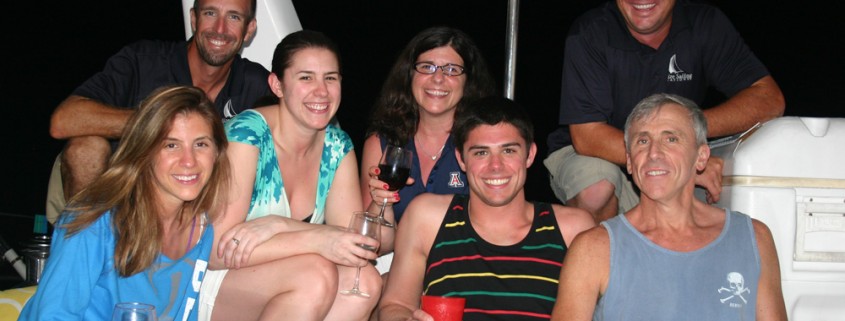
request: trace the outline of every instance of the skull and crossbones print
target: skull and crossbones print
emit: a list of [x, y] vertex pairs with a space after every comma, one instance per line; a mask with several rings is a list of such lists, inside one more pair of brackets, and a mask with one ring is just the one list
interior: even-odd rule
[[747, 300], [741, 295], [744, 293], [750, 293], [750, 290], [745, 286], [743, 277], [740, 273], [736, 272], [731, 272], [727, 274], [727, 280], [729, 284], [729, 288], [721, 287], [718, 291], [718, 293], [728, 292], [731, 295], [719, 300], [723, 303], [735, 297], [739, 297], [743, 302], [747, 304]]

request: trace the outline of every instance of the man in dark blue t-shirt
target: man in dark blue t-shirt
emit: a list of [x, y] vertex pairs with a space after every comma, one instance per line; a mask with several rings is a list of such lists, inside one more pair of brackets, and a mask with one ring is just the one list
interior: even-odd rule
[[[638, 202], [637, 194], [620, 167], [625, 165], [625, 153], [621, 130], [627, 116], [638, 101], [654, 93], [673, 93], [702, 104], [708, 91], [712, 88], [729, 98], [704, 110], [710, 128], [709, 137], [718, 137], [740, 133], [756, 124], [783, 115], [784, 99], [779, 87], [763, 65], [750, 50], [724, 14], [715, 7], [683, 0], [653, 0], [649, 1], [615, 0], [583, 14], [572, 26], [567, 37], [563, 67], [559, 128], [548, 137], [550, 155], [543, 161], [551, 175], [551, 185], [557, 197], [566, 204], [589, 210], [598, 222], [630, 209]], [[696, 178], [696, 184], [706, 189], [709, 202], [718, 201], [721, 190], [722, 159], [711, 158], [707, 166]]]
[[239, 50], [255, 35], [256, 27], [255, 13], [256, 0], [196, 0], [190, 13], [193, 37], [187, 41], [166, 42], [162, 41], [140, 41], [126, 46], [106, 62], [105, 68], [87, 80], [57, 107], [51, 118], [50, 135], [57, 139], [67, 139], [66, 144], [54, 168], [48, 193], [47, 213], [51, 223], [63, 209], [65, 199], [73, 196], [104, 171], [114, 143], [118, 140], [128, 119], [140, 102], [153, 90], [163, 85], [176, 84], [192, 85], [202, 89], [217, 106], [221, 116], [225, 120], [250, 107], [260, 98], [270, 94], [267, 79], [270, 73], [259, 64], [240, 57]]

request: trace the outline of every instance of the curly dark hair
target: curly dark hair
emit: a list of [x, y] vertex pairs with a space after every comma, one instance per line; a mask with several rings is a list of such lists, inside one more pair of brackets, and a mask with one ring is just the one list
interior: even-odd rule
[[439, 26], [426, 29], [417, 34], [406, 46], [397, 58], [384, 83], [379, 97], [372, 110], [366, 137], [375, 134], [385, 138], [390, 144], [403, 145], [412, 138], [417, 129], [419, 118], [419, 106], [412, 92], [411, 86], [414, 73], [414, 65], [419, 56], [429, 50], [445, 46], [449, 46], [459, 54], [464, 62], [464, 70], [467, 77], [463, 91], [463, 96], [456, 107], [459, 112], [467, 102], [495, 93], [494, 81], [488, 70], [486, 63], [480, 51], [472, 39], [465, 33], [455, 28]]

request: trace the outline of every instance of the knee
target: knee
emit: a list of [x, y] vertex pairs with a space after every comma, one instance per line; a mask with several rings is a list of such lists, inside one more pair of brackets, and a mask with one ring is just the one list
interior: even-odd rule
[[361, 271], [360, 280], [360, 285], [363, 290], [371, 295], [372, 302], [373, 308], [375, 305], [378, 301], [381, 295], [383, 287], [383, 280], [380, 274], [376, 268], [371, 265], [365, 266], [367, 267], [362, 267]]
[[[382, 279], [378, 271], [371, 265], [361, 267], [359, 282], [359, 288], [364, 292], [370, 295], [367, 298], [338, 294], [327, 320], [369, 320], [378, 303], [382, 293]], [[342, 287], [351, 287], [355, 271], [355, 267], [340, 267], [345, 276], [351, 270], [352, 276], [344, 279]]]
[[600, 181], [587, 187], [578, 193], [574, 198], [574, 202], [588, 208], [600, 208], [604, 205], [610, 202], [613, 197], [615, 197], [615, 192], [616, 188], [613, 184], [606, 180], [600, 180]]
[[106, 162], [111, 151], [111, 147], [108, 141], [104, 138], [97, 136], [86, 136], [82, 137], [77, 137], [69, 139], [66, 144], [62, 154], [62, 166], [68, 166], [72, 168], [76, 165], [87, 163], [97, 164]]
[[[284, 298], [283, 302], [294, 302], [298, 309], [303, 312], [308, 311], [317, 315], [325, 316], [333, 305], [338, 289], [338, 275], [336, 265], [332, 262], [317, 254], [306, 254], [295, 257], [299, 262], [298, 266], [295, 270], [297, 275], [293, 277], [289, 276], [284, 276], [282, 282], [290, 282], [284, 286], [287, 290], [276, 298]], [[269, 303], [272, 305], [273, 301]]]
[[[228, 280], [233, 275], [227, 275], [227, 282], [238, 285], [239, 292], [229, 292], [226, 301], [219, 295], [216, 302], [229, 302], [227, 311], [238, 310], [238, 318], [245, 319], [254, 319], [252, 314], [260, 315], [260, 319], [276, 319], [319, 320], [325, 317], [335, 300], [337, 289], [338, 277], [335, 264], [316, 254], [298, 255], [256, 266], [255, 270], [245, 269], [248, 283], [233, 281]], [[233, 319], [231, 314], [220, 314], [226, 316], [218, 319]], [[229, 273], [238, 272], [242, 270], [230, 270]]]
[[302, 259], [306, 261], [305, 268], [301, 270], [304, 274], [299, 278], [304, 286], [300, 287], [302, 291], [301, 292], [306, 298], [310, 297], [313, 298], [317, 297], [332, 298], [338, 290], [339, 279], [336, 265], [332, 262], [317, 254], [305, 254]]
[[607, 180], [601, 180], [594, 184], [589, 186], [577, 194], [580, 197], [590, 199], [604, 200], [608, 199], [615, 194], [615, 186]]

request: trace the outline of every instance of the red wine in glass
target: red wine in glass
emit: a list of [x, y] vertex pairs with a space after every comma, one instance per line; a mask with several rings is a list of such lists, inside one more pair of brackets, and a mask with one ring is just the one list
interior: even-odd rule
[[386, 182], [389, 186], [389, 190], [394, 191], [398, 190], [405, 186], [407, 180], [410, 174], [410, 168], [398, 165], [382, 164], [378, 166], [380, 171], [378, 176], [380, 180]]
[[[389, 190], [396, 191], [405, 186], [407, 180], [410, 174], [410, 170], [413, 159], [413, 153], [408, 149], [392, 145], [387, 145], [384, 150], [379, 165], [379, 180], [383, 181], [388, 184]], [[386, 198], [383, 203], [377, 220], [384, 226], [394, 227], [394, 224], [384, 219], [384, 211], [386, 204]]]

